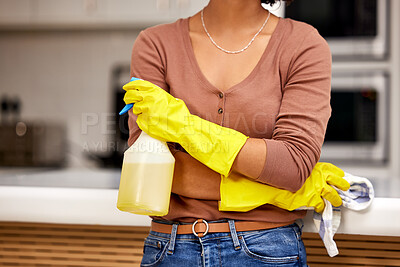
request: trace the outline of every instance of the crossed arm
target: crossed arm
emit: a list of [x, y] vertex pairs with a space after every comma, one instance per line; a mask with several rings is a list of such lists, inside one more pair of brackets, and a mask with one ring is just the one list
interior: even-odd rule
[[[210, 169], [186, 153], [178, 151], [174, 155], [176, 160], [175, 165], [174, 177], [172, 189], [173, 193], [187, 197], [199, 199], [214, 200], [220, 200], [220, 174]], [[266, 147], [265, 142], [261, 139], [249, 138], [238, 155], [231, 170], [241, 173], [250, 178], [256, 179], [262, 171], [266, 156]]]

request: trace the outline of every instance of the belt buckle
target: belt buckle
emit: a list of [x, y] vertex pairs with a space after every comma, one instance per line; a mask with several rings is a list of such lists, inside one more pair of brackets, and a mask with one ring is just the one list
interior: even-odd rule
[[[192, 230], [193, 234], [197, 237], [203, 237], [208, 233], [209, 229], [209, 225], [207, 221], [203, 219], [199, 219], [195, 221], [192, 225]], [[204, 223], [206, 225], [206, 229], [204, 233], [196, 233], [195, 228], [195, 227], [197, 223]]]

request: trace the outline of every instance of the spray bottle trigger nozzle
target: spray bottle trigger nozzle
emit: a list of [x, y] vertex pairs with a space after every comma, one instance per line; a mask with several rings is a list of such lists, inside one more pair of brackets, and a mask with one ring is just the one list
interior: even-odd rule
[[119, 115], [121, 115], [127, 112], [133, 107], [133, 103], [129, 104], [127, 104], [119, 113]]

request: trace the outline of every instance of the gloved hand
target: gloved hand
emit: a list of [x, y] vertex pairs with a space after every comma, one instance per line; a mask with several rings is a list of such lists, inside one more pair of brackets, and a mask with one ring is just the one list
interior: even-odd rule
[[345, 191], [350, 188], [350, 184], [344, 179], [344, 172], [339, 168], [331, 163], [317, 163], [309, 177], [300, 189], [294, 193], [288, 191], [250, 180], [241, 175], [236, 173], [232, 173], [227, 177], [221, 176], [220, 192], [221, 198], [219, 205], [219, 211], [240, 211], [245, 212], [255, 208], [264, 204], [271, 204], [290, 211], [300, 208], [309, 207], [314, 207], [315, 211], [321, 213], [324, 209], [324, 203], [323, 198], [327, 200], [335, 207], [342, 205], [342, 200], [333, 186]]
[[141, 80], [134, 80], [123, 86], [123, 89], [127, 91], [124, 98], [126, 104], [134, 103], [132, 109], [133, 113], [137, 115], [137, 124], [139, 128], [154, 138], [164, 141], [179, 143], [189, 154], [213, 170], [223, 175], [228, 176], [235, 159], [240, 150], [245, 143], [248, 137], [238, 131], [218, 125], [191, 114], [183, 101], [174, 97], [159, 87], [147, 81]]

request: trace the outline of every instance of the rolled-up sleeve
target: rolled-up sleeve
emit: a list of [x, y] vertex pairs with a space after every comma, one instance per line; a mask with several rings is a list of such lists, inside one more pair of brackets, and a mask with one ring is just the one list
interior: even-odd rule
[[294, 52], [286, 73], [285, 81], [282, 85], [282, 100], [271, 139], [264, 139], [267, 147], [267, 155], [264, 167], [256, 181], [292, 191], [300, 189], [319, 159], [327, 125], [331, 112], [330, 101], [331, 79], [331, 53], [328, 45], [315, 29], [307, 34]]

